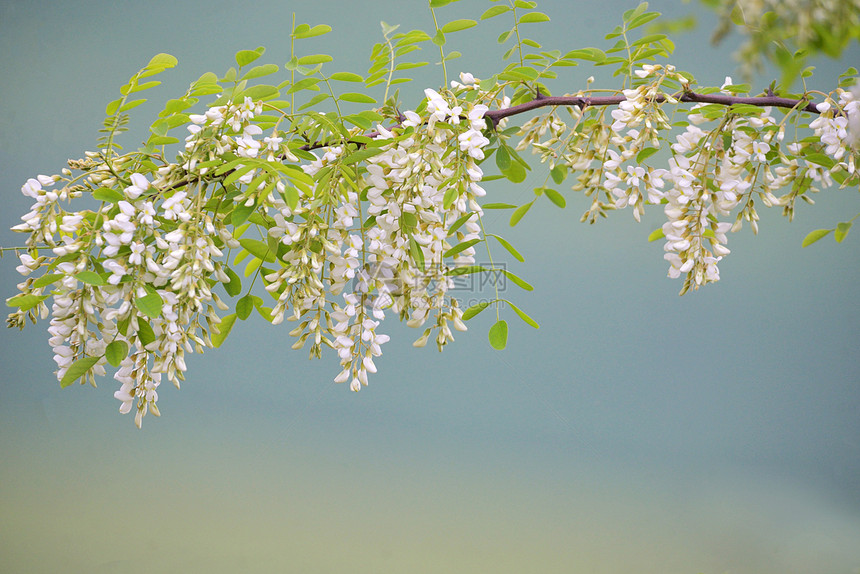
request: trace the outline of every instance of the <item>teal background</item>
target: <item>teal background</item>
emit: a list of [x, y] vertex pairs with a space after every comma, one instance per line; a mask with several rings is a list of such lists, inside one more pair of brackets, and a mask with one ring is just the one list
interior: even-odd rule
[[[838, 247], [830, 238], [803, 250], [799, 243], [808, 232], [854, 216], [857, 189], [822, 193], [815, 207], [801, 206], [793, 224], [766, 212], [757, 238], [747, 229], [731, 236], [720, 283], [679, 298], [680, 282], [667, 279], [661, 244], [645, 241], [661, 214], [638, 225], [623, 211], [591, 228], [577, 222], [588, 202], [569, 191], [566, 211], [541, 201], [514, 230], [504, 214], [491, 213], [484, 222], [516, 245], [527, 259], [510, 267], [536, 287], [531, 294], [511, 286], [506, 294], [543, 325], [536, 332], [506, 311], [511, 330], [508, 350], [495, 352], [485, 339], [491, 312], [477, 317], [444, 353], [410, 347], [417, 333], [390, 320], [383, 327], [392, 336], [369, 387], [356, 395], [331, 381], [338, 371], [333, 355], [311, 363], [282, 328], [253, 318], [236, 326], [224, 347], [189, 359], [189, 378], [180, 391], [164, 384], [160, 390], [162, 418], [145, 417], [143, 431], [119, 413], [110, 377], [97, 387], [58, 388], [47, 340], [47, 321], [22, 332], [3, 330], [0, 342], [0, 573], [284, 572], [705, 573], [860, 573], [860, 307], [857, 296], [860, 246], [856, 230]], [[289, 60], [289, 21], [332, 24], [333, 34], [298, 44], [301, 54], [327, 52], [336, 58], [327, 69], [363, 72], [382, 19], [407, 29], [433, 27], [428, 10], [421, 1], [213, 2], [7, 2], [0, 6], [0, 165], [0, 244], [17, 246], [22, 238], [7, 231], [30, 206], [18, 190], [29, 176], [54, 173], [94, 145], [106, 105], [125, 81], [157, 52], [173, 53], [181, 63], [134, 113], [126, 147], [134, 147], [165, 100], [177, 96], [204, 71], [224, 72], [237, 50], [267, 46], [262, 64]], [[554, 22], [529, 29], [546, 48], [608, 47], [603, 38], [632, 4], [613, 0], [595, 5], [553, 0], [538, 5]], [[703, 18], [697, 31], [677, 38], [676, 65], [716, 85], [735, 71], [731, 41], [714, 49], [708, 41], [715, 19], [686, 4], [655, 2], [651, 7], [674, 16], [696, 11]], [[501, 68], [502, 17], [449, 37], [450, 46], [466, 54], [449, 67], [484, 77]], [[540, 173], [519, 186], [496, 182], [486, 185], [492, 200], [524, 203], [544, 178]], [[839, 63], [817, 62], [814, 85], [825, 90], [860, 53], [855, 44]], [[480, 15], [490, 3], [467, 0], [439, 11], [440, 21]], [[414, 107], [424, 87], [440, 85], [441, 72], [432, 64], [403, 95]], [[594, 69], [566, 68], [556, 90], [576, 91]], [[14, 294], [16, 259], [0, 259], [4, 298]]]

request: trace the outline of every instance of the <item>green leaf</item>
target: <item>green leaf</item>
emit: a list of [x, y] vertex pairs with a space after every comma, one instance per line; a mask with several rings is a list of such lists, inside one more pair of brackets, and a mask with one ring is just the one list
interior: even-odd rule
[[508, 326], [505, 320], [498, 320], [490, 329], [488, 335], [489, 341], [492, 347], [497, 350], [502, 350], [506, 347], [508, 334]]
[[297, 63], [304, 66], [330, 62], [333, 61], [333, 57], [329, 55], [325, 54], [317, 54], [313, 55], [310, 55], [298, 58]]
[[522, 183], [525, 179], [527, 174], [525, 168], [517, 161], [512, 161], [508, 169], [503, 172], [507, 179], [514, 183]]
[[506, 70], [498, 75], [500, 80], [507, 80], [531, 82], [536, 80], [538, 76], [538, 72], [533, 68], [525, 66], [520, 67], [516, 67]]
[[430, 0], [430, 7], [433, 8], [437, 8], [445, 6], [449, 4], [455, 0]]
[[806, 161], [829, 168], [831, 168], [835, 165], [835, 161], [831, 157], [821, 153], [810, 153], [803, 156]]
[[441, 27], [442, 32], [446, 34], [459, 31], [473, 27], [477, 25], [476, 21], [469, 19], [459, 19], [447, 23]]
[[230, 297], [238, 295], [241, 291], [242, 287], [241, 282], [241, 278], [235, 272], [232, 268], [225, 266], [224, 270], [230, 280], [228, 283], [224, 283], [225, 290]]
[[446, 210], [450, 208], [458, 197], [459, 191], [456, 187], [449, 187], [445, 192], [443, 199], [443, 206]]
[[651, 242], [664, 238], [665, 238], [664, 230], [660, 227], [651, 232], [648, 237], [648, 241]]
[[359, 103], [366, 103], [371, 104], [378, 103], [375, 99], [365, 94], [350, 92], [341, 94], [338, 98], [338, 100]]
[[[130, 88], [129, 93], [133, 93], [146, 90], [157, 86], [162, 83], [159, 81], [152, 81], [141, 84], [136, 83]], [[125, 111], [126, 109], [130, 109], [146, 101], [145, 99], [141, 100], [135, 100], [131, 102], [127, 102], [119, 111]], [[127, 107], [133, 103], [135, 104], [130, 106], [132, 107]]]
[[472, 265], [470, 266], [458, 267], [450, 269], [446, 272], [446, 275], [451, 276], [457, 276], [478, 273], [486, 272], [491, 271], [480, 265]]
[[257, 78], [276, 73], [280, 70], [279, 66], [275, 64], [266, 64], [264, 65], [256, 66], [248, 71], [247, 73], [242, 76], [241, 80], [248, 80]]
[[601, 62], [606, 59], [606, 54], [601, 50], [589, 47], [570, 51], [562, 59], [579, 59], [597, 62]]
[[74, 277], [80, 281], [87, 284], [97, 286], [102, 286], [106, 284], [105, 280], [97, 273], [93, 271], [82, 271], [77, 274]]
[[174, 56], [165, 53], [161, 53], [154, 56], [147, 65], [145, 69], [159, 72], [165, 69], [175, 67], [178, 61]]
[[249, 97], [254, 101], [263, 101], [273, 99], [279, 95], [279, 91], [275, 86], [269, 85], [261, 85], [253, 85], [241, 93], [241, 98]]
[[160, 118], [153, 123], [149, 128], [150, 132], [157, 136], [165, 136], [170, 128], [170, 124], [168, 122], [166, 118]]
[[510, 169], [511, 163], [510, 155], [505, 147], [501, 146], [496, 150], [495, 158], [496, 164], [500, 171], [503, 173]]
[[637, 154], [636, 159], [636, 163], [642, 163], [646, 159], [653, 155], [659, 150], [656, 148], [647, 147], [649, 148], [644, 148]]
[[270, 251], [267, 244], [261, 241], [248, 238], [244, 238], [239, 240], [242, 247], [257, 258], [269, 263], [273, 263], [277, 261], [275, 254]]
[[454, 246], [448, 250], [443, 254], [443, 257], [451, 257], [473, 246], [482, 240], [480, 238], [476, 238], [458, 244]]
[[[146, 99], [138, 99], [136, 100], [128, 101], [117, 111], [121, 112], [125, 112], [130, 110], [146, 102]], [[158, 84], [161, 82], [152, 82]]]
[[628, 24], [628, 30], [630, 30], [643, 25], [653, 20], [660, 16], [660, 13], [656, 12], [647, 13], [641, 14], [633, 18]]
[[229, 334], [238, 316], [234, 313], [223, 317], [220, 323], [213, 328], [210, 337], [213, 347], [220, 347]]
[[423, 251], [421, 247], [413, 237], [410, 237], [409, 242], [409, 252], [416, 266], [419, 270], [424, 271], [425, 269], [425, 259]]
[[[321, 80], [320, 78], [313, 77], [309, 78], [305, 78], [294, 83], [290, 87], [286, 92], [286, 94], [294, 93], [303, 90], [308, 90], [319, 91], [319, 87], [316, 86]], [[327, 94], [321, 94], [325, 96], [323, 99], [329, 95]]]
[[852, 222], [842, 222], [837, 225], [834, 236], [836, 242], [841, 243], [850, 230], [852, 226]]
[[510, 224], [513, 228], [524, 216], [529, 210], [534, 203], [530, 202], [519, 207], [512, 215], [510, 220]]
[[51, 295], [40, 295], [40, 296], [29, 294], [20, 294], [6, 300], [6, 305], [10, 307], [17, 307], [22, 311], [27, 311], [35, 307], [44, 300], [48, 298]]
[[380, 147], [376, 148], [364, 148], [357, 151], [344, 158], [343, 162], [347, 164], [358, 163], [362, 162], [387, 150]]
[[105, 110], [105, 115], [109, 116], [113, 116], [117, 111], [122, 102], [123, 98], [119, 98], [110, 102], [107, 106]]
[[545, 14], [540, 12], [531, 12], [524, 14], [519, 20], [517, 24], [546, 22], [550, 21], [550, 17]]
[[506, 5], [497, 5], [489, 8], [481, 15], [480, 19], [483, 20], [491, 18], [510, 11], [510, 7]]
[[254, 307], [254, 303], [253, 298], [251, 294], [247, 294], [236, 302], [236, 314], [240, 320], [246, 320], [250, 315]]
[[237, 64], [240, 68], [251, 63], [257, 59], [262, 55], [262, 52], [258, 52], [257, 50], [242, 50], [236, 53], [235, 58]]
[[141, 344], [145, 347], [150, 344], [154, 342], [156, 339], [154, 331], [149, 323], [138, 318], [138, 338]]
[[540, 327], [538, 323], [523, 311], [515, 305], [509, 301], [505, 300], [506, 303], [511, 306], [511, 307], [524, 322], [536, 329]]
[[477, 304], [470, 307], [463, 312], [462, 318], [464, 321], [469, 320], [477, 315], [482, 312], [485, 308], [489, 306], [492, 302], [488, 301], [482, 301]]
[[331, 32], [332, 28], [329, 26], [324, 24], [320, 24], [312, 27], [305, 31], [299, 32], [297, 26], [297, 32], [293, 34], [294, 38], [298, 39], [314, 37], [322, 35]]
[[115, 367], [119, 367], [121, 363], [128, 355], [128, 345], [125, 341], [115, 340], [106, 346], [105, 356], [109, 364]]
[[179, 142], [178, 138], [170, 136], [156, 136], [152, 135], [146, 143], [156, 146], [168, 145], [177, 143]]
[[523, 289], [527, 291], [531, 291], [535, 288], [528, 283], [524, 280], [518, 276], [511, 272], [506, 269], [501, 269], [504, 275], [507, 277], [517, 285]]
[[60, 382], [60, 386], [64, 388], [70, 385], [82, 377], [99, 361], [101, 357], [84, 357], [74, 362], [68, 369]]
[[505, 203], [489, 203], [481, 206], [484, 209], [512, 209], [517, 207], [516, 205]]
[[557, 165], [551, 170], [550, 174], [554, 182], [559, 185], [563, 183], [567, 176], [567, 168], [563, 165]]
[[254, 205], [249, 206], [239, 203], [232, 211], [230, 222], [234, 227], [238, 227], [245, 223], [255, 209]]
[[334, 80], [352, 82], [363, 82], [364, 78], [358, 74], [349, 72], [334, 72], [330, 77], [330, 79]]
[[818, 241], [833, 231], [832, 229], [819, 229], [811, 232], [805, 237], [802, 243], [802, 247], [806, 247]]
[[491, 234], [487, 234], [493, 237], [513, 256], [520, 262], [524, 262], [524, 258], [508, 241], [501, 237], [497, 235]]
[[155, 292], [151, 292], [142, 297], [136, 297], [134, 302], [139, 311], [149, 318], [157, 318], [161, 316], [163, 301], [161, 297]]
[[455, 221], [448, 229], [448, 236], [452, 235], [464, 224], [474, 215], [471, 213], [466, 213]]
[[441, 30], [437, 30], [436, 34], [433, 36], [432, 41], [435, 45], [440, 46], [440, 47], [445, 45], [446, 41], [444, 34]]
[[557, 191], [551, 188], [545, 187], [541, 189], [545, 195], [557, 206], [560, 208], [565, 208], [566, 204], [565, 198]]
[[33, 288], [38, 288], [46, 286], [54, 283], [63, 278], [65, 276], [62, 274], [46, 274], [36, 279], [33, 284]]
[[125, 195], [118, 191], [107, 187], [100, 187], [94, 191], [92, 195], [93, 199], [100, 201], [105, 201], [113, 203], [126, 199]]

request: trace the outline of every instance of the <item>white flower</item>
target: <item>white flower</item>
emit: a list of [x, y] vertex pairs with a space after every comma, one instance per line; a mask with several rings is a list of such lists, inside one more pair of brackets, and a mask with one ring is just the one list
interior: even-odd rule
[[485, 156], [481, 148], [489, 144], [489, 140], [480, 132], [471, 128], [465, 132], [461, 133], [458, 137], [459, 144], [461, 151], [466, 151], [469, 155], [475, 159], [480, 160], [484, 159]]
[[125, 188], [125, 192], [128, 197], [132, 199], [136, 199], [145, 191], [150, 188], [150, 183], [145, 176], [139, 173], [133, 173], [130, 177], [132, 185]]
[[41, 183], [36, 179], [30, 177], [21, 189], [22, 194], [26, 196], [30, 197], [34, 199], [38, 198], [39, 193], [42, 189]]

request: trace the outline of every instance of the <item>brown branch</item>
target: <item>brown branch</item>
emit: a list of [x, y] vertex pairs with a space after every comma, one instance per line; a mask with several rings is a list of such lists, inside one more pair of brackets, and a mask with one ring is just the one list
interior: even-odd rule
[[[550, 106], [575, 106], [583, 109], [588, 106], [611, 106], [619, 104], [627, 99], [624, 95], [612, 96], [544, 96], [539, 94], [536, 98], [528, 102], [504, 109], [489, 111], [483, 115], [495, 125], [502, 119], [539, 108]], [[807, 103], [803, 105], [806, 99], [793, 99], [769, 95], [765, 96], [743, 97], [720, 94], [702, 94], [689, 91], [673, 95], [674, 98], [683, 102], [702, 103], [710, 103], [728, 106], [735, 104], [742, 104], [766, 107], [798, 108], [800, 110], [813, 113], [819, 113], [814, 103]], [[659, 102], [666, 102], [666, 96], [658, 95], [654, 101]]]
[[[534, 100], [504, 109], [488, 111], [483, 116], [490, 120], [494, 128], [502, 119], [544, 107], [560, 107], [575, 106], [583, 109], [589, 106], [615, 106], [627, 100], [624, 95], [610, 96], [545, 96], [538, 90]], [[682, 102], [701, 103], [709, 103], [727, 106], [742, 104], [764, 107], [798, 108], [799, 110], [817, 114], [819, 113], [814, 103], [807, 103], [800, 107], [807, 99], [794, 99], [774, 96], [770, 90], [768, 95], [748, 97], [733, 96], [724, 94], [701, 94], [690, 91], [676, 93], [672, 97]], [[345, 142], [341, 141], [335, 142], [318, 142], [306, 144], [297, 149], [308, 151]], [[189, 184], [190, 180], [184, 179], [169, 186], [164, 192]], [[389, 126], [388, 130], [398, 129], [406, 118], [402, 114], [398, 116], [399, 123]], [[380, 135], [377, 130], [362, 135], [371, 139]], [[661, 103], [666, 101], [666, 97], [660, 94], [653, 101]], [[225, 178], [232, 170], [224, 173]], [[348, 141], [344, 143], [355, 143]]]

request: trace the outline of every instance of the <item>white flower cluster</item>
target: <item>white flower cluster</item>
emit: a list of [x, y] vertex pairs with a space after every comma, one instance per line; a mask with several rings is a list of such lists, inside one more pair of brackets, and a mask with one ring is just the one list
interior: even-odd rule
[[[850, 126], [860, 122], [860, 103], [855, 93], [838, 89], [832, 99], [818, 105], [819, 115], [809, 125], [815, 137], [783, 146], [785, 122], [779, 122], [767, 107], [728, 116], [726, 106], [695, 104], [689, 114], [690, 123], [683, 132], [675, 135], [667, 168], [654, 168], [639, 160], [640, 153], [654, 153], [671, 128], [661, 105], [678, 103], [675, 95], [662, 92], [660, 85], [664, 78], [685, 81], [671, 66], [647, 65], [633, 74], [646, 83], [622, 92], [626, 99], [610, 113], [612, 122], [602, 120], [605, 109], [571, 110], [575, 128], [569, 130], [554, 111], [527, 121], [519, 132], [522, 137], [517, 150], [530, 146], [552, 167], [562, 165], [577, 175], [573, 190], [581, 190], [592, 198], [592, 206], [582, 217], [592, 223], [607, 210], [631, 207], [638, 222], [646, 204], [663, 204], [666, 218], [661, 231], [666, 240], [664, 257], [669, 263], [669, 278], [686, 277], [682, 292], [719, 280], [718, 262], [731, 251], [726, 247], [727, 233], [739, 229], [745, 220], [755, 232], [758, 227], [755, 200], [766, 206], [781, 206], [790, 217], [796, 196], [810, 201], [796, 185], [782, 197], [777, 194], [797, 181], [817, 182], [825, 186], [832, 184], [831, 173], [855, 174], [857, 150]], [[819, 150], [834, 160], [832, 166], [824, 164], [813, 154]], [[731, 95], [732, 78], [726, 78], [722, 93]], [[699, 127], [713, 120], [721, 120], [717, 128], [705, 129]], [[734, 222], [724, 220], [737, 211]]]
[[[451, 248], [453, 230], [459, 243], [480, 238], [478, 198], [486, 194], [479, 184], [484, 174], [475, 161], [483, 158], [482, 148], [490, 142], [483, 135], [485, 106], [478, 104], [468, 110], [427, 88], [426, 116], [406, 110], [401, 127], [408, 131], [400, 138], [382, 126], [377, 127], [378, 154], [369, 158], [364, 179], [366, 205], [355, 191], [348, 191], [328, 223], [320, 220], [312, 205], [314, 198], [328, 193], [316, 187], [309, 196], [301, 196], [295, 209], [277, 203], [276, 225], [269, 229], [269, 235], [287, 246], [318, 241], [326, 254], [327, 269], [321, 254], [294, 247], [284, 259], [289, 264], [265, 276], [268, 291], [278, 296], [273, 316], [279, 323], [289, 305], [294, 309], [291, 319], [302, 323], [291, 333], [299, 338], [298, 346], [313, 338], [312, 354], [318, 356], [320, 343], [332, 346], [339, 355], [342, 369], [335, 382], [351, 381], [350, 388], [356, 391], [367, 384], [367, 374], [377, 372], [374, 360], [389, 337], [376, 331], [388, 311], [400, 315], [412, 327], [421, 327], [430, 319], [438, 332], [436, 342], [440, 349], [454, 338], [449, 323], [459, 330], [466, 330], [456, 301], [447, 295], [452, 285], [451, 269], [474, 264], [474, 246], [461, 250], [447, 263], [443, 254]], [[344, 171], [342, 146], [327, 148], [321, 157], [301, 167], [313, 177], [323, 169]], [[343, 303], [331, 302], [332, 312], [325, 311], [326, 294], [343, 294]], [[456, 139], [461, 156], [451, 157], [447, 142]], [[416, 344], [425, 344], [433, 328], [428, 328]], [[369, 217], [364, 225], [355, 225], [359, 217]], [[338, 185], [334, 177], [328, 180], [329, 189]], [[296, 224], [299, 217], [306, 225]]]
[[[224, 337], [215, 308], [228, 308], [212, 290], [219, 283], [238, 286], [239, 279], [223, 262], [226, 249], [241, 249], [240, 257], [253, 256], [247, 271], [259, 273], [275, 302], [272, 310], [255, 305], [275, 325], [286, 317], [298, 323], [296, 348], [312, 339], [312, 357], [326, 344], [337, 352], [342, 370], [334, 379], [357, 391], [377, 369], [375, 361], [389, 337], [377, 330], [387, 314], [394, 313], [414, 327], [430, 325], [415, 345], [425, 344], [434, 328], [439, 349], [453, 339], [452, 330], [465, 330], [460, 307], [450, 295], [453, 269], [474, 264], [474, 246], [451, 250], [459, 243], [481, 239], [480, 207], [483, 149], [490, 141], [484, 136], [486, 105], [458, 99], [458, 93], [474, 89], [464, 74], [465, 85], [443, 95], [428, 88], [426, 104], [392, 131], [379, 125], [371, 148], [377, 153], [357, 161], [346, 157], [357, 149], [346, 141], [324, 148], [317, 158], [292, 170], [284, 162], [299, 163], [297, 144], [290, 146], [288, 132], [273, 129], [267, 136], [255, 119], [262, 113], [262, 102], [250, 100], [210, 107], [204, 113], [189, 115], [189, 134], [177, 162], [142, 170], [136, 154], [89, 153], [86, 159], [74, 162], [60, 176], [29, 179], [21, 191], [36, 202], [14, 230], [30, 234], [18, 271], [27, 278], [11, 302], [20, 308], [9, 316], [10, 325], [22, 327], [26, 317], [48, 316], [45, 298], [54, 296], [49, 330], [59, 379], [65, 384], [105, 374], [106, 362], [116, 366], [122, 414], [135, 409], [138, 427], [147, 411], [159, 415], [157, 390], [164, 376], [178, 387], [187, 369], [185, 353], [213, 346], [214, 336]], [[82, 196], [86, 191], [104, 202], [98, 211], [67, 212], [58, 203]], [[242, 238], [251, 210], [263, 232], [263, 241]], [[59, 191], [50, 190], [58, 181], [66, 185]], [[46, 270], [40, 278], [30, 276], [39, 269]], [[310, 126], [318, 116], [306, 115]]]

